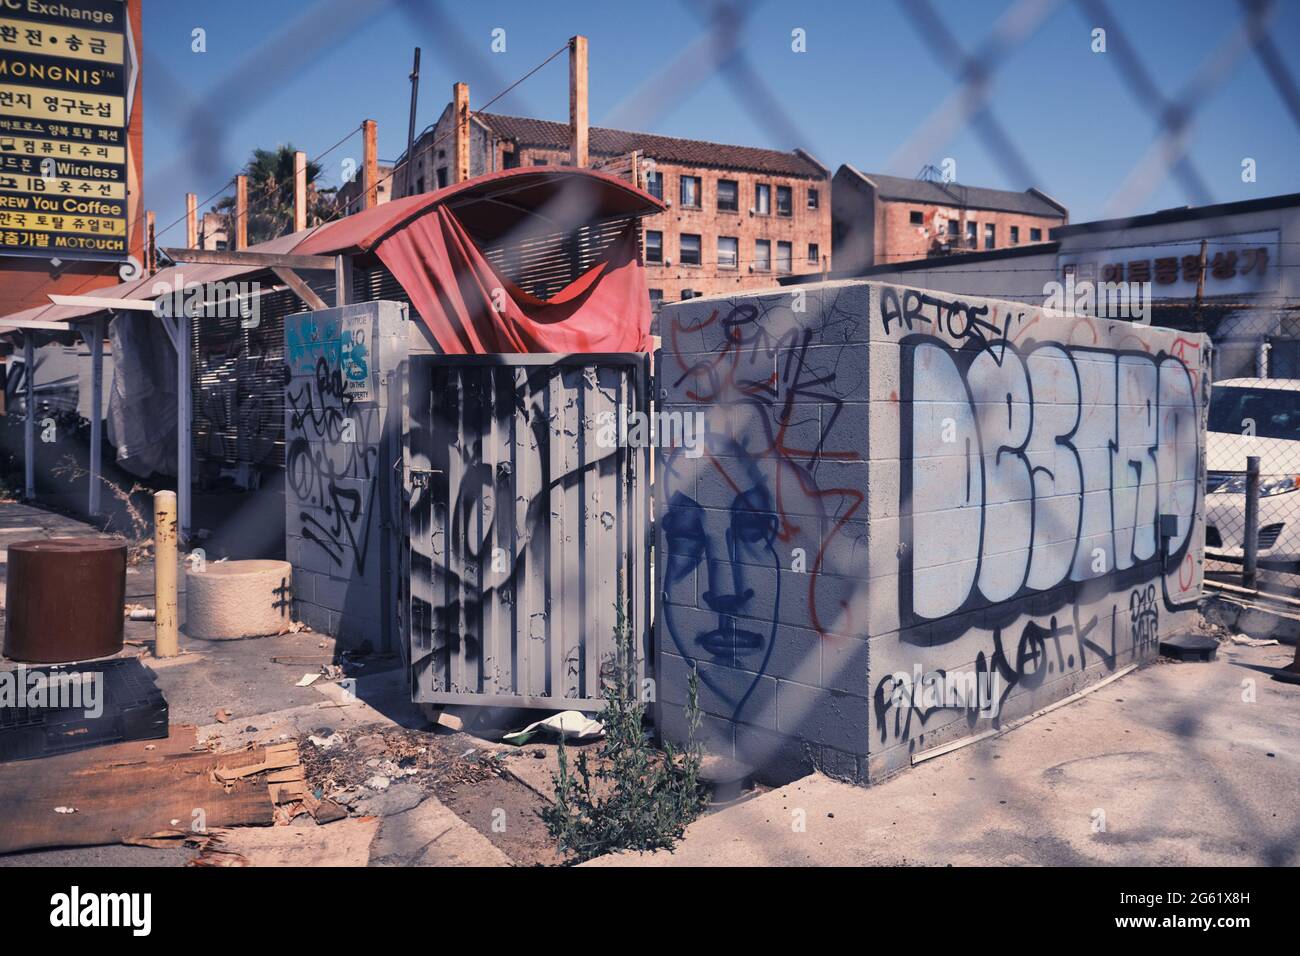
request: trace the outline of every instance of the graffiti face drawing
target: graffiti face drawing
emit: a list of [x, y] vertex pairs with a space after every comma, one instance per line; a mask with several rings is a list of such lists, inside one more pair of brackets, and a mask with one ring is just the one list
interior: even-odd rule
[[700, 679], [739, 712], [752, 692], [772, 653], [780, 599], [781, 561], [776, 546], [778, 523], [772, 492], [758, 464], [742, 459], [710, 459], [708, 466], [733, 493], [729, 509], [708, 511], [681, 488], [689, 486], [681, 461], [675, 459], [669, 466], [669, 501], [662, 528], [668, 557], [663, 581], [669, 594], [695, 580], [698, 610], [686, 611], [665, 600], [663, 607], [666, 626], [680, 655], [689, 659], [700, 659], [753, 675], [749, 682], [722, 684], [705, 668]]

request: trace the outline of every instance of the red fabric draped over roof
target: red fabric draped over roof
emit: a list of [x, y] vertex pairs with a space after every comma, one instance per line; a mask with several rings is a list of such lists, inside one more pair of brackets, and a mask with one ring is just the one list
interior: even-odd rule
[[648, 350], [651, 311], [643, 271], [637, 260], [636, 221], [632, 220], [602, 260], [547, 301], [536, 298], [498, 274], [452, 212], [445, 204], [385, 237], [374, 250], [406, 292], [439, 346], [447, 353], [627, 352]]

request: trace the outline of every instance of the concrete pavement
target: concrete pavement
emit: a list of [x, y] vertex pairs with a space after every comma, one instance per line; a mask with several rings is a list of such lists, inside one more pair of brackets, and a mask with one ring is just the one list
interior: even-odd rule
[[1155, 663], [1003, 735], [930, 760], [870, 788], [857, 788], [816, 774], [695, 822], [675, 852], [615, 854], [586, 864], [596, 866], [974, 865], [1297, 865], [1300, 861], [1300, 687], [1275, 681], [1259, 669], [1289, 664], [1296, 650], [1288, 644], [1257, 648], [1223, 644], [1214, 663]]

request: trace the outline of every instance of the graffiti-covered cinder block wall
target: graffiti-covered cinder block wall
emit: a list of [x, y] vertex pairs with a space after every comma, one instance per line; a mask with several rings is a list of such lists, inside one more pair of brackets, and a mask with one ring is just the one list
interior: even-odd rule
[[297, 619], [354, 647], [367, 641], [375, 651], [390, 652], [397, 648], [398, 528], [400, 524], [400, 476], [401, 372], [407, 349], [407, 309], [403, 303], [378, 301], [286, 317], [286, 554], [294, 569], [295, 612]]
[[657, 666], [660, 726], [669, 738], [683, 737], [688, 669], [698, 669], [705, 744], [781, 778], [814, 767], [856, 780], [872, 779], [909, 765], [912, 755], [1026, 715], [1154, 651], [1160, 639], [1193, 626], [1202, 579], [1204, 410], [1208, 393], [1206, 343], [1202, 337], [1132, 323], [1052, 314], [1020, 303], [977, 300], [859, 281], [826, 283], [734, 298], [696, 299], [664, 307], [658, 381], [661, 410], [701, 429], [702, 438], [657, 453]]

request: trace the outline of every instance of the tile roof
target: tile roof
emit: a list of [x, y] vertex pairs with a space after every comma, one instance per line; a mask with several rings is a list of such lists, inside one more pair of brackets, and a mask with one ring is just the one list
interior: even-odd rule
[[[713, 166], [781, 175], [823, 178], [829, 173], [806, 154], [723, 144], [592, 126], [589, 130], [589, 152], [594, 155], [615, 156], [639, 150], [654, 159], [688, 165]], [[566, 123], [489, 113], [478, 113], [474, 115], [500, 137], [524, 145], [563, 149], [569, 147], [569, 127]]]
[[840, 168], [876, 185], [880, 198], [930, 204], [1002, 211], [1057, 218], [1064, 216], [1066, 211], [1040, 192], [1031, 189], [1021, 192], [967, 186], [957, 183], [943, 183], [871, 173], [863, 173], [847, 165]]

